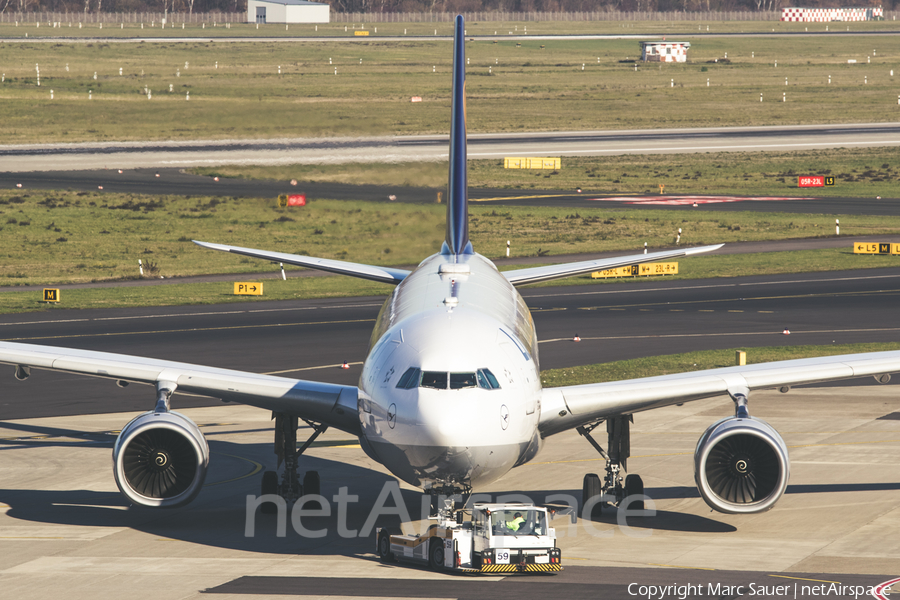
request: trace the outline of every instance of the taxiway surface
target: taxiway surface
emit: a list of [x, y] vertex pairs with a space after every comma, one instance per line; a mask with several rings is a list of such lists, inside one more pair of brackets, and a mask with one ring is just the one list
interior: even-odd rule
[[[541, 368], [548, 369], [699, 350], [743, 348], [766, 346], [897, 341], [900, 333], [895, 311], [900, 291], [900, 268], [857, 271], [681, 281], [662, 280], [559, 287], [522, 288], [521, 292], [533, 313], [539, 340]], [[383, 302], [383, 297], [278, 302], [258, 301], [222, 305], [78, 311], [59, 309], [37, 313], [0, 316], [0, 339], [136, 355], [351, 385], [356, 385], [376, 316]], [[0, 419], [145, 410], [152, 401], [146, 387], [135, 384], [121, 390], [111, 381], [37, 370], [27, 381], [0, 377]], [[206, 399], [183, 398], [184, 406], [202, 406], [217, 402]], [[350, 369], [338, 368], [346, 361]]]
[[[281, 194], [304, 194], [311, 200], [319, 199], [354, 200], [427, 204], [434, 203], [441, 189], [428, 187], [301, 182], [294, 186], [288, 181], [221, 178], [216, 182], [213, 177], [194, 175], [177, 168], [156, 169], [140, 168], [132, 170], [104, 169], [79, 171], [0, 172], [0, 189], [43, 190], [66, 190], [92, 192], [122, 193], [164, 195], [270, 198], [274, 201]], [[788, 188], [791, 194], [779, 197], [715, 196], [705, 195], [636, 195], [581, 193], [574, 190], [533, 190], [469, 188], [469, 198], [473, 206], [486, 205], [555, 206], [581, 208], [630, 208], [690, 211], [751, 211], [809, 213], [832, 215], [854, 214], [877, 215], [900, 215], [900, 202], [896, 198], [856, 197], [816, 197], [814, 193], [799, 195], [796, 188]]]
[[[374, 538], [367, 524], [379, 494], [394, 479], [366, 456], [352, 437], [330, 430], [302, 457], [301, 468], [318, 470], [332, 516], [286, 518], [283, 537], [274, 515], [247, 515], [245, 498], [259, 494], [259, 468], [273, 468], [271, 416], [264, 411], [235, 405], [180, 410], [199, 424], [210, 443], [211, 465], [203, 491], [189, 507], [154, 512], [129, 507], [115, 487], [109, 458], [115, 433], [134, 413], [0, 421], [0, 597], [24, 600], [54, 598], [72, 600], [128, 597], [136, 600], [292, 598], [345, 600], [351, 598], [494, 598], [532, 600], [559, 597], [590, 600], [636, 598], [637, 586], [701, 584], [683, 598], [795, 598], [827, 597], [822, 593], [802, 593], [802, 586], [874, 585], [897, 576], [900, 559], [900, 399], [889, 387], [818, 389], [753, 394], [750, 410], [780, 430], [791, 450], [792, 481], [781, 501], [766, 514], [729, 516], [710, 512], [692, 483], [692, 452], [703, 429], [733, 410], [727, 397], [637, 414], [633, 428], [630, 468], [643, 476], [646, 494], [654, 501], [656, 515], [623, 520], [608, 512], [595, 521], [558, 517], [553, 521], [566, 570], [556, 576], [460, 577], [403, 565], [378, 563], [374, 553]], [[509, 473], [485, 491], [494, 499], [513, 492], [540, 502], [578, 503], [584, 473], [602, 471], [603, 461], [574, 431], [550, 437], [536, 460]], [[420, 530], [421, 494], [404, 485], [399, 497], [410, 516], [406, 531]], [[336, 494], [343, 488], [357, 499], [347, 505], [347, 519], [338, 519]], [[750, 594], [751, 586], [788, 586], [780, 593]], [[380, 524], [398, 524], [397, 512], [381, 517]], [[731, 591], [714, 593], [712, 586], [735, 586]], [[324, 536], [299, 535], [301, 526]]]

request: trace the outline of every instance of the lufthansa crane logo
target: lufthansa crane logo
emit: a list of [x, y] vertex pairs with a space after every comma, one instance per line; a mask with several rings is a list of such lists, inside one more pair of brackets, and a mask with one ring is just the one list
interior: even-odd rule
[[505, 404], [500, 406], [501, 426], [502, 430], [506, 430], [509, 424], [509, 419], [510, 415], [507, 407]]
[[387, 419], [389, 427], [392, 429], [395, 427], [396, 421], [396, 404], [392, 403], [389, 408], [387, 414]]

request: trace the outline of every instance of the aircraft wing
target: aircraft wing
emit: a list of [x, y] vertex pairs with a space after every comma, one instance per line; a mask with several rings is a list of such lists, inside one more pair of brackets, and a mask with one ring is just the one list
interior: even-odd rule
[[721, 248], [724, 244], [655, 252], [646, 254], [641, 254], [545, 266], [502, 272], [509, 282], [517, 286], [573, 276], [591, 272], [631, 265], [685, 256], [713, 251]]
[[541, 405], [541, 418], [539, 428], [543, 437], [607, 418], [710, 397], [761, 390], [871, 376], [884, 383], [890, 377], [881, 377], [900, 371], [900, 351], [887, 351], [791, 360], [722, 368], [637, 379], [543, 389]]
[[[357, 406], [358, 388], [354, 387], [308, 381], [120, 354], [9, 342], [0, 342], [0, 363], [16, 365], [16, 377], [20, 379], [28, 378], [31, 368], [66, 372], [109, 379], [123, 382], [155, 385], [160, 384], [171, 389], [175, 384], [180, 392], [212, 397], [293, 415], [329, 425], [355, 435], [360, 434]], [[154, 406], [155, 394], [148, 397], [148, 410]]]
[[300, 266], [391, 284], [398, 284], [411, 272], [405, 270], [354, 263], [343, 261], [261, 250], [205, 242], [192, 240], [197, 244], [205, 248], [227, 252], [277, 262]]

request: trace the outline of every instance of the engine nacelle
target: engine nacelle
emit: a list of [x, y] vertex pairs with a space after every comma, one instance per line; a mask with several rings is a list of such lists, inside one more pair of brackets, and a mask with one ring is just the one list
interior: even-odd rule
[[724, 513], [754, 513], [769, 510], [783, 494], [788, 484], [790, 467], [787, 447], [778, 432], [764, 421], [754, 418], [729, 417], [714, 424], [706, 430], [699, 440], [694, 457], [695, 481], [702, 496], [710, 507]]
[[113, 452], [114, 472], [117, 485], [122, 493], [134, 504], [146, 507], [160, 507], [165, 508], [181, 506], [193, 500], [202, 488], [209, 460], [208, 444], [196, 424], [182, 414], [175, 412], [150, 412], [139, 415], [125, 426], [118, 437]]

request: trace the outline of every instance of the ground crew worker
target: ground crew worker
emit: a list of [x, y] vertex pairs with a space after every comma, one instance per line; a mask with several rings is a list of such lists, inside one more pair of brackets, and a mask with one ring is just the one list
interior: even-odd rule
[[506, 522], [506, 527], [512, 531], [517, 532], [521, 526], [525, 521], [520, 512], [516, 512], [512, 520]]

